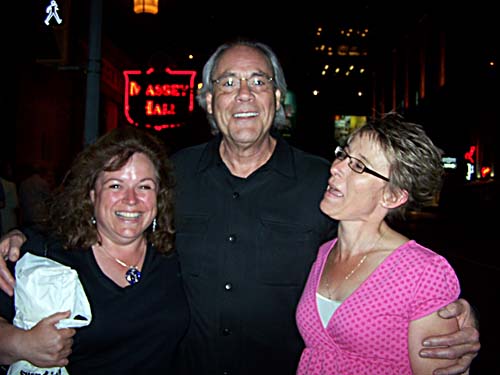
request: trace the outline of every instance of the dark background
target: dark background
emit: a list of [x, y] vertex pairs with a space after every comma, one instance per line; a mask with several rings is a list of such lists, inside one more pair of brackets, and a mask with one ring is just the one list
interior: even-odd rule
[[[324, 61], [317, 58], [315, 36], [319, 24], [327, 31], [344, 27], [368, 28], [370, 36], [365, 47], [370, 51], [366, 62], [373, 68], [391, 64], [391, 51], [414, 42], [410, 37], [426, 19], [432, 19], [433, 32], [446, 32], [448, 53], [447, 74], [449, 80], [443, 89], [406, 114], [410, 120], [421, 121], [439, 146], [461, 158], [467, 147], [480, 139], [492, 150], [493, 162], [499, 151], [499, 85], [496, 64], [490, 71], [484, 68], [487, 61], [498, 61], [498, 14], [493, 3], [482, 1], [460, 4], [434, 1], [387, 3], [370, 1], [328, 2], [315, 0], [299, 2], [258, 0], [246, 3], [225, 1], [195, 2], [176, 0], [160, 0], [158, 15], [133, 14], [131, 0], [102, 0], [102, 17], [98, 23], [102, 30], [102, 55], [112, 61], [117, 68], [140, 69], [152, 66], [201, 70], [211, 53], [222, 43], [238, 37], [255, 38], [270, 45], [281, 60], [289, 87], [297, 96], [297, 124], [289, 140], [302, 149], [330, 158], [334, 145], [330, 117], [334, 113], [371, 115], [373, 109], [370, 100], [358, 100], [352, 93], [359, 88], [371, 91], [370, 75], [364, 80], [325, 80], [321, 85], [322, 97], [312, 97], [311, 90], [318, 82], [318, 72]], [[22, 176], [22, 166], [39, 158], [52, 160], [61, 174], [82, 145], [88, 57], [88, 37], [97, 21], [90, 16], [90, 5], [94, 0], [59, 0], [59, 5], [70, 4], [72, 16], [67, 18], [71, 35], [66, 46], [71, 58], [64, 63], [38, 63], [39, 58], [61, 54], [57, 45], [60, 29], [47, 30], [39, 18], [50, 0], [7, 1], [3, 6], [3, 20], [1, 29], [3, 72], [0, 108], [3, 123], [0, 132], [0, 156], [14, 162], [19, 180]], [[421, 243], [446, 256], [455, 268], [461, 280], [463, 296], [479, 310], [482, 350], [473, 363], [471, 374], [500, 374], [497, 362], [499, 329], [496, 317], [500, 307], [500, 256], [495, 234], [498, 209], [498, 184], [494, 178], [491, 184], [460, 183], [443, 193], [440, 208], [413, 214], [400, 229]], [[172, 150], [204, 141], [210, 136], [204, 115], [197, 106], [191, 125], [184, 130], [166, 135], [166, 143]], [[115, 93], [102, 92], [110, 97]]]

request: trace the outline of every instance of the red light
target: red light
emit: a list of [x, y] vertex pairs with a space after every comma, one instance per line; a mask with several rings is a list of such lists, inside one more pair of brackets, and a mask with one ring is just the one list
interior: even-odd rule
[[481, 175], [483, 178], [490, 175], [491, 173], [491, 168], [489, 167], [482, 167], [481, 170]]
[[475, 146], [471, 146], [469, 149], [469, 151], [465, 153], [464, 158], [471, 163], [474, 163], [474, 159], [473, 156], [475, 152], [476, 148]]

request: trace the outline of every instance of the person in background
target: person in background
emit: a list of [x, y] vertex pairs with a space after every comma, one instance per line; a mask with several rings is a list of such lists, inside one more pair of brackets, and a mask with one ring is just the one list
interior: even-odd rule
[[58, 329], [54, 326], [60, 319], [68, 317], [69, 312], [59, 312], [42, 320], [31, 329], [26, 331], [11, 325], [13, 302], [10, 296], [0, 292], [0, 356], [0, 363], [7, 364], [23, 359], [39, 367], [66, 367], [70, 375], [87, 374], [134, 374], [171, 373], [175, 351], [188, 326], [189, 309], [183, 287], [177, 255], [173, 250], [174, 237], [173, 216], [173, 173], [163, 143], [149, 133], [126, 125], [111, 131], [83, 150], [74, 162], [63, 183], [64, 187], [55, 194], [49, 205], [49, 215], [44, 232], [50, 236], [27, 230], [29, 240], [23, 245], [23, 250], [46, 256], [76, 270], [90, 303], [92, 318], [90, 325], [77, 329]]
[[5, 160], [1, 165], [0, 174], [0, 182], [3, 186], [5, 195], [5, 206], [0, 209], [0, 212], [2, 224], [1, 236], [12, 229], [17, 227], [19, 223], [17, 217], [19, 206], [17, 191], [17, 187], [14, 181], [11, 164]]
[[[293, 147], [280, 136], [279, 129], [286, 121], [283, 105], [287, 90], [284, 74], [276, 54], [264, 43], [246, 40], [238, 40], [218, 47], [203, 68], [202, 86], [197, 95], [197, 101], [206, 112], [214, 137], [206, 143], [186, 148], [175, 153], [172, 157], [176, 179], [175, 197], [176, 249], [179, 255], [184, 283], [191, 311], [191, 320], [187, 334], [176, 357], [178, 374], [289, 375], [295, 374], [304, 344], [295, 322], [295, 311], [309, 271], [320, 245], [335, 235], [338, 223], [322, 213], [319, 206], [329, 175], [329, 161]], [[474, 328], [472, 319], [468, 319], [461, 330], [446, 336], [429, 338], [429, 356], [460, 358], [462, 371], [466, 371], [479, 348], [478, 331]], [[5, 236], [0, 242], [0, 254], [14, 261], [24, 236], [17, 230]], [[465, 300], [459, 300], [440, 311], [444, 317], [470, 314], [470, 307]], [[14, 282], [0, 257], [0, 287], [11, 293]], [[446, 371], [442, 374], [454, 374], [458, 372]]]
[[46, 176], [49, 174], [48, 167], [45, 163], [39, 161], [28, 167], [29, 175], [19, 183], [20, 223], [25, 226], [42, 225], [44, 220], [47, 216], [47, 201], [50, 196], [52, 188]]
[[389, 113], [364, 125], [351, 133], [344, 147], [337, 147], [327, 187], [320, 205], [322, 212], [339, 222], [338, 236], [320, 247], [316, 261], [313, 265], [296, 313], [297, 324], [306, 345], [299, 364], [297, 375], [355, 374], [359, 375], [394, 374], [431, 374], [439, 368], [456, 366], [456, 359], [433, 359], [419, 357], [423, 339], [430, 335], [445, 335], [456, 331], [463, 323], [460, 316], [455, 319], [441, 319], [437, 313], [438, 309], [457, 299], [460, 293], [459, 281], [453, 269], [444, 258], [391, 228], [387, 221], [396, 215], [404, 216], [407, 208], [420, 208], [432, 202], [439, 193], [444, 172], [441, 160], [441, 153], [418, 124], [406, 122], [397, 113]]

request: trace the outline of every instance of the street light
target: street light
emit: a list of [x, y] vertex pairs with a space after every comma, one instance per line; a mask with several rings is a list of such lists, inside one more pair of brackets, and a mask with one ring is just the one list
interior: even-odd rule
[[142, 13], [146, 13], [157, 14], [158, 12], [158, 0], [134, 0], [134, 6], [133, 8], [135, 13], [139, 14]]

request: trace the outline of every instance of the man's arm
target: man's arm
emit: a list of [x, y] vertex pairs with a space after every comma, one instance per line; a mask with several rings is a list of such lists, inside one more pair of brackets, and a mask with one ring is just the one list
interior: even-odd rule
[[456, 365], [458, 359], [424, 358], [419, 355], [420, 350], [422, 350], [422, 342], [428, 337], [432, 336], [449, 334], [455, 332], [459, 329], [458, 319], [442, 319], [436, 311], [428, 315], [415, 320], [410, 321], [408, 332], [408, 352], [413, 374], [424, 374], [428, 375], [432, 374], [434, 370], [441, 368], [448, 368]]
[[13, 262], [17, 261], [19, 259], [21, 246], [26, 240], [26, 236], [19, 230], [15, 229], [5, 234], [0, 240], [0, 289], [10, 296], [13, 296], [15, 280], [7, 266], [6, 261], [7, 259]]
[[67, 365], [68, 361], [67, 357], [71, 354], [71, 349], [73, 342], [73, 337], [77, 330], [70, 328], [65, 328], [59, 329], [55, 326], [61, 319], [70, 318], [70, 311], [55, 314], [43, 319], [32, 328], [28, 330], [24, 330], [14, 326], [4, 319], [0, 317], [0, 363], [9, 365], [20, 360], [26, 360], [39, 367], [62, 367]]
[[480, 349], [479, 334], [478, 330], [479, 326], [473, 310], [468, 302], [464, 299], [460, 299], [444, 307], [438, 311], [439, 316], [444, 319], [455, 318], [458, 320], [459, 330], [453, 333], [447, 335], [435, 336], [426, 338], [423, 342], [423, 346], [428, 348], [420, 350], [420, 356], [427, 358], [457, 359], [457, 363], [447, 368], [437, 369], [432, 375], [448, 375], [469, 374], [470, 365]]

